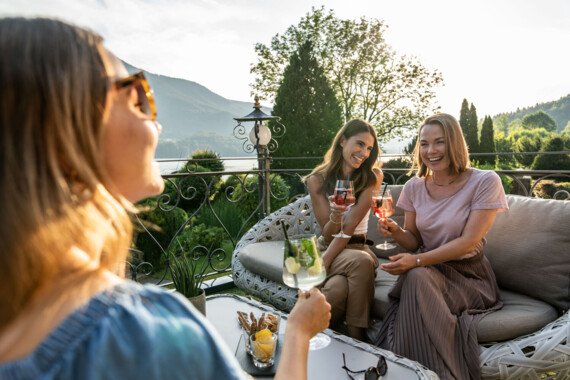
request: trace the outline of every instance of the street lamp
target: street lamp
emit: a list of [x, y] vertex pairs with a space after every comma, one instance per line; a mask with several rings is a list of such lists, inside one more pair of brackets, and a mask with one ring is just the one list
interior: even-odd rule
[[[267, 216], [270, 212], [270, 193], [269, 174], [270, 160], [269, 153], [273, 152], [278, 148], [278, 144], [275, 139], [284, 135], [285, 131], [285, 126], [279, 122], [280, 117], [267, 115], [262, 111], [258, 96], [255, 97], [254, 110], [249, 114], [240, 118], [234, 118], [238, 123], [234, 128], [234, 136], [243, 141], [242, 149], [247, 153], [257, 151], [258, 167], [260, 172], [258, 178], [259, 192], [262, 203], [262, 207], [260, 210], [260, 218]], [[249, 134], [246, 135], [246, 129], [241, 122], [255, 122]], [[263, 123], [265, 121], [275, 121], [272, 128], [273, 133], [268, 126]]]

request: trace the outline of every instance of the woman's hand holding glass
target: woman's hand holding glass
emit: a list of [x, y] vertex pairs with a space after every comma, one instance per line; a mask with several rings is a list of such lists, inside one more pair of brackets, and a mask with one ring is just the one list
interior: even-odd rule
[[331, 315], [330, 313], [331, 307], [322, 293], [317, 288], [313, 288], [307, 292], [298, 289], [298, 300], [290, 314], [287, 323], [287, 328], [292, 330], [301, 335], [305, 334], [308, 339], [312, 338], [318, 333], [328, 328]]
[[[286, 285], [306, 291], [310, 290], [321, 283], [326, 279], [326, 273], [321, 254], [317, 246], [315, 234], [299, 235], [288, 238], [285, 233], [286, 237], [284, 246], [283, 267], [282, 279]], [[323, 334], [319, 334], [310, 340], [310, 350], [316, 350], [327, 346], [330, 342], [330, 338]]]
[[329, 201], [330, 209], [330, 220], [335, 224], [341, 225], [340, 224], [342, 219], [345, 213], [348, 209], [348, 206], [344, 204], [342, 205], [336, 204], [334, 201], [335, 197], [336, 196], [332, 195], [328, 197]]
[[378, 221], [377, 228], [379, 233], [384, 236], [393, 236], [393, 232], [400, 228], [398, 224], [396, 222], [389, 218], [380, 218]]
[[[384, 236], [391, 236], [389, 226], [388, 217], [392, 215], [395, 211], [392, 196], [390, 190], [384, 188], [384, 190], [379, 190], [377, 194], [373, 198], [373, 209], [374, 213], [379, 219], [378, 229], [380, 233]], [[377, 249], [387, 250], [395, 248], [396, 244], [388, 243], [385, 238], [382, 244], [375, 245]], [[385, 225], [380, 226], [380, 222], [383, 222], [384, 221]]]
[[[336, 205], [341, 206], [345, 208], [354, 204], [356, 200], [355, 195], [354, 189], [354, 185], [353, 181], [347, 180], [337, 180], [333, 197], [333, 201]], [[331, 235], [334, 237], [346, 238], [350, 238], [351, 236], [344, 233], [343, 228], [343, 220], [344, 214], [340, 219], [340, 230], [338, 234]]]

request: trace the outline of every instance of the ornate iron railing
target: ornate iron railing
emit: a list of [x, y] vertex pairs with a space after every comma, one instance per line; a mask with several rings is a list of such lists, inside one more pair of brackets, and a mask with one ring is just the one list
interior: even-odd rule
[[[166, 185], [165, 192], [158, 197], [146, 201], [141, 213], [137, 216], [138, 232], [133, 244], [132, 253], [128, 265], [129, 275], [134, 281], [149, 282], [167, 286], [171, 284], [169, 266], [172, 255], [185, 255], [207, 267], [206, 291], [231, 285], [231, 256], [234, 248], [241, 237], [256, 222], [267, 214], [307, 193], [306, 188], [301, 180], [311, 169], [271, 169], [271, 161], [278, 161], [266, 156], [259, 159], [264, 161], [259, 165], [260, 169], [229, 171], [204, 171], [203, 166], [209, 161], [224, 161], [229, 159], [207, 160], [180, 160], [185, 166], [185, 171], [163, 175]], [[495, 170], [498, 174], [510, 179], [510, 192], [526, 196], [536, 196], [536, 192], [541, 183], [553, 179], [557, 182], [570, 182], [570, 170]], [[384, 168], [384, 181], [390, 184], [403, 184], [408, 178], [408, 168]], [[550, 195], [557, 199], [570, 199], [570, 194], [564, 190], [556, 190]], [[316, 164], [323, 158], [317, 157], [302, 158], [288, 158], [288, 160], [312, 160]], [[570, 152], [542, 152], [533, 154], [570, 154]], [[162, 232], [153, 227], [151, 223], [158, 224]], [[390, 155], [390, 157], [408, 157], [403, 155]], [[513, 155], [513, 153], [501, 153], [497, 155]], [[296, 188], [291, 191], [291, 184]]]

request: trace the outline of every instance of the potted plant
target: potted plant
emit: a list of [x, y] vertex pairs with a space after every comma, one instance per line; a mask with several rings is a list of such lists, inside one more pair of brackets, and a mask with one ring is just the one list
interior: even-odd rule
[[169, 266], [171, 271], [173, 283], [176, 290], [187, 298], [204, 316], [206, 315], [205, 304], [205, 291], [201, 288], [204, 278], [204, 274], [208, 264], [207, 260], [202, 260], [200, 264], [199, 258], [188, 258], [183, 254], [179, 257], [173, 255]]

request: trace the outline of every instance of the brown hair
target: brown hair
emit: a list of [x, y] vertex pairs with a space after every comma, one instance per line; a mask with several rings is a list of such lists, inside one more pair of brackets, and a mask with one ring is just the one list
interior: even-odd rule
[[0, 202], [2, 209], [0, 224], [0, 240], [2, 244], [0, 255], [0, 276], [4, 284], [0, 289], [0, 329], [8, 323], [26, 304], [37, 289], [68, 270], [70, 253], [75, 246], [90, 254], [88, 266], [109, 269], [116, 273], [126, 256], [131, 237], [132, 226], [124, 206], [129, 205], [122, 199], [117, 199], [108, 192], [104, 184], [109, 183], [101, 158], [102, 128], [110, 85], [107, 76], [106, 56], [100, 36], [90, 31], [60, 21], [48, 19], [0, 18], [0, 56], [4, 57], [0, 69], [0, 178]]
[[443, 131], [446, 147], [446, 153], [450, 161], [449, 174], [454, 175], [459, 174], [466, 170], [470, 165], [468, 148], [463, 135], [462, 130], [457, 120], [451, 115], [443, 113], [438, 113], [434, 115], [426, 118], [418, 129], [418, 135], [413, 155], [414, 159], [412, 168], [408, 174], [412, 174], [415, 169], [417, 177], [423, 177], [431, 175], [431, 171], [422, 161], [420, 153], [420, 137], [423, 127], [427, 125], [434, 124], [441, 126]]
[[354, 181], [355, 193], [356, 199], [363, 190], [370, 186], [375, 184], [377, 180], [376, 175], [372, 169], [376, 164], [379, 153], [379, 147], [376, 132], [373, 126], [364, 120], [360, 119], [354, 119], [347, 122], [337, 133], [333, 141], [331, 146], [325, 155], [323, 162], [314, 169], [307, 177], [318, 174], [323, 175], [325, 179], [324, 187], [324, 191], [330, 194], [334, 191], [335, 182], [342, 174], [342, 167], [343, 159], [341, 141], [342, 137], [347, 139], [363, 132], [368, 132], [373, 136], [374, 140], [372, 150], [369, 156], [352, 175], [352, 180]]

